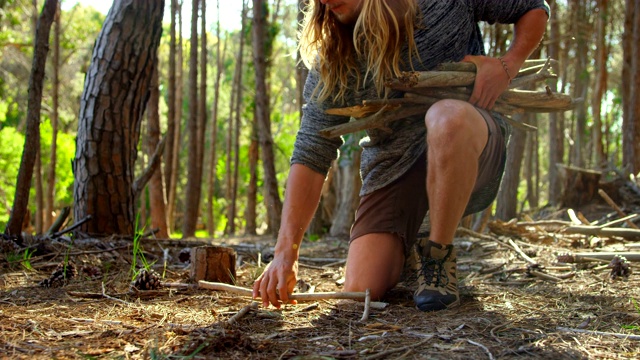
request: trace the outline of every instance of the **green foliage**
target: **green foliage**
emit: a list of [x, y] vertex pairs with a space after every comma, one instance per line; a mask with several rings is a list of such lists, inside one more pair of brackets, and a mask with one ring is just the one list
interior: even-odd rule
[[[622, 328], [629, 330], [640, 331], [640, 325], [623, 325]], [[631, 301], [637, 313], [640, 314], [640, 306], [635, 298], [631, 298]]]
[[24, 140], [24, 136], [16, 131], [14, 127], [0, 128], [0, 137], [2, 140], [2, 146], [0, 146], [0, 205], [2, 209], [0, 212], [0, 228], [4, 228], [9, 218], [11, 208], [13, 203], [15, 192], [15, 182], [17, 178]]

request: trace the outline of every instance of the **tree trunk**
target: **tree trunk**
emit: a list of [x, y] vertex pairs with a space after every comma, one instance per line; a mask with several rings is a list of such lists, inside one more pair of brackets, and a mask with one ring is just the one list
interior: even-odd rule
[[37, 24], [31, 74], [29, 80], [27, 122], [24, 147], [17, 179], [15, 196], [10, 216], [5, 231], [6, 235], [20, 236], [24, 218], [28, 210], [29, 193], [37, 154], [40, 147], [40, 131], [39, 127], [43, 86], [46, 60], [49, 47], [49, 37], [51, 26], [55, 16], [58, 0], [46, 0]]
[[[164, 173], [165, 197], [168, 201], [170, 197], [171, 181], [173, 170], [173, 145], [175, 140], [176, 122], [176, 57], [176, 22], [177, 0], [170, 0], [170, 32], [169, 55], [168, 83], [167, 90], [167, 100], [168, 106], [166, 138], [166, 145], [164, 153]], [[167, 214], [167, 223], [170, 224], [171, 215]], [[172, 206], [167, 203], [167, 211], [171, 210]]]
[[257, 124], [254, 115], [254, 119], [251, 124], [252, 128], [251, 133], [251, 139], [248, 156], [249, 160], [249, 171], [250, 177], [247, 189], [247, 201], [245, 217], [246, 224], [245, 229], [245, 235], [253, 235], [257, 234], [257, 215], [256, 210], [257, 206], [258, 178], [258, 164], [260, 155], [259, 148]]
[[195, 236], [198, 214], [199, 202], [198, 183], [202, 182], [198, 177], [199, 172], [198, 165], [198, 143], [199, 139], [198, 128], [198, 37], [198, 8], [199, 0], [192, 0], [192, 11], [190, 41], [189, 87], [189, 111], [188, 126], [189, 142], [196, 151], [190, 151], [188, 157], [188, 177], [185, 197], [184, 212], [184, 216], [182, 229], [184, 238], [193, 237]]
[[640, 0], [627, 0], [626, 7], [625, 27], [623, 44], [624, 48], [623, 83], [623, 106], [624, 110], [623, 123], [623, 163], [629, 167], [629, 171], [633, 174], [637, 174], [640, 169], [640, 61], [640, 22]]
[[[202, 194], [202, 190], [204, 158], [206, 134], [207, 114], [207, 67], [208, 63], [207, 54], [208, 47], [207, 46], [206, 0], [200, 0], [201, 12], [201, 47], [200, 52], [201, 56], [200, 69], [200, 85], [198, 109], [198, 150], [197, 168], [198, 168], [197, 186], [198, 202], [200, 205], [200, 199]], [[198, 204], [198, 213], [200, 208]]]
[[108, 14], [94, 48], [91, 64], [87, 72], [84, 91], [81, 99], [75, 161], [73, 165], [75, 177], [74, 188], [74, 218], [78, 221], [90, 215], [94, 218], [80, 227], [77, 233], [106, 234], [132, 234], [134, 229], [134, 167], [140, 134], [141, 120], [148, 97], [153, 68], [157, 60], [157, 51], [162, 30], [164, 0], [151, 2], [128, 0], [115, 1]]
[[171, 176], [169, 184], [169, 191], [167, 211], [168, 221], [167, 220], [169, 232], [175, 228], [175, 214], [177, 187], [178, 175], [180, 171], [180, 166], [179, 158], [182, 138], [183, 90], [183, 55], [182, 16], [182, 1], [180, 1], [176, 10], [178, 19], [178, 26], [179, 32], [177, 54], [176, 85], [175, 108], [175, 123], [172, 154]]
[[[548, 183], [549, 181], [548, 200], [549, 204], [554, 205], [558, 203], [561, 190], [561, 182], [559, 176], [557, 165], [563, 161], [563, 153], [562, 149], [563, 135], [562, 128], [559, 123], [562, 115], [554, 112], [549, 114], [549, 129], [548, 133], [549, 151], [549, 156]], [[560, 60], [560, 44], [561, 38], [558, 14], [558, 6], [556, 0], [550, 0], [549, 4], [551, 8], [551, 13], [548, 52], [550, 58]], [[550, 82], [549, 87], [553, 92], [557, 92], [558, 89], [557, 82]], [[564, 69], [556, 69], [558, 72]]]
[[517, 198], [521, 167], [524, 154], [527, 133], [521, 129], [514, 128], [508, 146], [505, 172], [497, 198], [496, 217], [502, 220], [509, 220], [517, 216]]
[[[231, 203], [231, 200], [233, 192], [233, 170], [234, 166], [233, 162], [234, 158], [233, 153], [234, 147], [233, 145], [234, 133], [233, 129], [235, 124], [234, 120], [235, 102], [235, 98], [237, 94], [236, 88], [239, 86], [240, 76], [238, 63], [241, 56], [239, 52], [235, 60], [236, 66], [234, 71], [233, 82], [231, 88], [231, 93], [229, 105], [229, 114], [226, 137], [226, 157], [225, 180], [225, 198], [227, 203], [226, 212], [227, 222], [225, 226], [224, 234], [233, 234], [235, 231], [235, 224], [234, 220], [235, 216]], [[239, 34], [241, 39], [243, 35]]]
[[237, 198], [239, 178], [239, 172], [240, 164], [239, 160], [240, 148], [240, 134], [242, 114], [243, 94], [243, 88], [242, 84], [243, 78], [244, 50], [245, 37], [244, 36], [246, 25], [246, 2], [243, 0], [241, 35], [239, 54], [237, 63], [238, 75], [235, 116], [234, 153], [234, 158], [233, 185], [230, 210], [230, 233], [235, 234], [235, 221], [237, 210]]
[[265, 191], [265, 200], [268, 216], [269, 231], [276, 235], [279, 229], [282, 207], [282, 203], [279, 194], [275, 168], [275, 164], [268, 97], [266, 82], [267, 68], [266, 64], [265, 51], [267, 7], [264, 0], [253, 0], [253, 46], [254, 62], [256, 78], [256, 117], [259, 128], [259, 137], [261, 149]]
[[[163, 182], [162, 166], [158, 166], [154, 172], [149, 182], [150, 213], [152, 229], [160, 229], [155, 235], [160, 238], [169, 238], [169, 234], [166, 219], [165, 194]], [[159, 103], [160, 98], [158, 64], [156, 63], [152, 78], [149, 103], [147, 109], [148, 120], [147, 149], [150, 158], [152, 157], [160, 141]]]
[[[575, 58], [574, 88], [573, 97], [578, 98], [587, 99], [589, 89], [590, 77], [588, 71], [588, 63], [590, 55], [589, 46], [587, 35], [590, 31], [589, 19], [587, 15], [586, 0], [573, 0], [571, 4], [573, 15], [573, 33], [576, 39], [576, 53], [581, 55]], [[585, 100], [577, 105], [573, 112], [575, 123], [575, 130], [574, 137], [575, 145], [573, 148], [572, 162], [575, 166], [584, 167], [586, 158], [585, 153], [586, 148], [585, 144], [587, 115], [587, 106]]]
[[594, 148], [595, 166], [600, 167], [606, 166], [607, 159], [604, 148], [603, 137], [603, 125], [601, 113], [602, 111], [602, 100], [607, 88], [607, 80], [608, 76], [607, 61], [609, 54], [609, 50], [606, 39], [608, 17], [608, 0], [597, 0], [597, 7], [599, 11], [596, 18], [596, 45], [595, 68], [596, 79], [595, 88], [593, 92], [592, 108], [593, 124], [592, 131]]
[[210, 160], [208, 178], [208, 187], [207, 202], [208, 206], [207, 217], [207, 226], [210, 237], [214, 237], [216, 228], [214, 211], [215, 207], [215, 200], [214, 196], [215, 192], [217, 157], [216, 149], [217, 145], [218, 125], [218, 110], [220, 83], [224, 65], [222, 61], [226, 52], [226, 36], [223, 48], [221, 50], [220, 41], [221, 37], [220, 20], [220, 7], [219, 0], [216, 1], [217, 13], [216, 36], [217, 41], [216, 64], [217, 68], [216, 73], [216, 78], [214, 88], [214, 99], [212, 107], [212, 123], [210, 145]]
[[61, 29], [60, 20], [61, 14], [60, 3], [58, 2], [56, 13], [54, 29], [53, 51], [52, 66], [53, 66], [52, 73], [53, 80], [52, 87], [52, 105], [51, 116], [52, 136], [50, 150], [50, 162], [48, 171], [47, 182], [46, 201], [44, 219], [44, 228], [47, 229], [51, 226], [54, 218], [53, 214], [54, 210], [56, 175], [55, 171], [57, 164], [57, 141], [59, 117], [59, 92], [60, 84], [59, 80], [60, 62], [60, 39]]
[[[524, 170], [527, 187], [527, 200], [530, 209], [537, 209], [539, 205], [538, 202], [537, 186], [538, 182], [537, 173], [537, 154], [538, 146], [536, 133], [532, 133], [527, 136], [526, 147], [526, 165]], [[535, 113], [530, 117], [535, 119]], [[537, 126], [536, 122], [530, 125]]]

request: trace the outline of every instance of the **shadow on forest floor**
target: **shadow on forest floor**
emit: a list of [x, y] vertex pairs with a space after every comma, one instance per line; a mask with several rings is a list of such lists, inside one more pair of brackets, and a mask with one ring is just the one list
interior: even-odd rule
[[[523, 358], [555, 359], [640, 358], [640, 312], [631, 299], [640, 300], [640, 270], [625, 279], [610, 280], [608, 267], [601, 265], [557, 264], [556, 254], [574, 250], [566, 240], [550, 244], [518, 241], [521, 247], [551, 274], [559, 276], [574, 273], [571, 278], [554, 282], [527, 275], [527, 263], [501, 242], [462, 237], [455, 240], [460, 251], [458, 261], [462, 304], [456, 308], [434, 313], [422, 313], [414, 308], [409, 287], [400, 286], [388, 293], [386, 309], [372, 310], [367, 322], [360, 322], [364, 305], [351, 301], [328, 300], [284, 306], [280, 311], [273, 308], [251, 310], [233, 325], [226, 325], [227, 321], [253, 300], [235, 294], [199, 289], [165, 289], [130, 294], [131, 241], [106, 238], [99, 247], [95, 242], [75, 243], [71, 258], [77, 266], [91, 264], [101, 269], [91, 280], [85, 271], [64, 286], [47, 288], [38, 285], [63, 260], [65, 244], [59, 245], [57, 254], [31, 259], [32, 271], [3, 261], [0, 278], [0, 353], [10, 358], [125, 358], [325, 359], [378, 358], [492, 359]], [[344, 265], [323, 266], [327, 261], [345, 258], [347, 245], [341, 240], [324, 239], [303, 244], [299, 278], [317, 291], [339, 291]], [[181, 249], [206, 242], [144, 240], [144, 249], [157, 271], [165, 273], [166, 282], [188, 282], [188, 267], [177, 259]], [[250, 287], [258, 271], [255, 264], [258, 252], [267, 256], [274, 239], [262, 237], [240, 238], [220, 240], [237, 250], [240, 264], [236, 279], [239, 286]], [[167, 249], [170, 257], [167, 267], [161, 266], [163, 249]], [[631, 335], [636, 340], [615, 336]]]

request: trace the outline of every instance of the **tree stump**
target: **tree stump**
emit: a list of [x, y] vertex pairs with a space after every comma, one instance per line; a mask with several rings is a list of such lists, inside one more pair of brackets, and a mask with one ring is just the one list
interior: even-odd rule
[[561, 197], [561, 207], [574, 208], [589, 204], [595, 200], [599, 201], [598, 191], [600, 179], [602, 174], [598, 171], [591, 170], [568, 166], [560, 165], [559, 167], [564, 177], [564, 188]]
[[202, 246], [191, 249], [191, 279], [196, 282], [202, 280], [213, 282], [218, 282], [230, 284], [234, 284], [236, 275], [235, 265], [236, 263], [236, 254], [234, 249], [228, 247], [214, 246]]

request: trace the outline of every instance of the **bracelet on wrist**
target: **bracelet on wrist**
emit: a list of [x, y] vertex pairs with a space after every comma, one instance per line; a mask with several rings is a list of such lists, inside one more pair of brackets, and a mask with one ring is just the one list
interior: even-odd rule
[[504, 61], [502, 57], [498, 57], [498, 59], [500, 62], [509, 80], [509, 82], [510, 84], [513, 78], [510, 73], [507, 63]]

